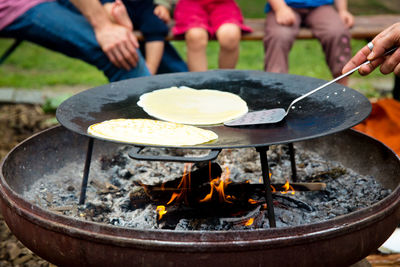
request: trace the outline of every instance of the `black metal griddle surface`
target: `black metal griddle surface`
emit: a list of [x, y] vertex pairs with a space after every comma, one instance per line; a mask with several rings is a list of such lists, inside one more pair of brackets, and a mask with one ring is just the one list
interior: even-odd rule
[[[87, 135], [87, 129], [90, 125], [107, 120], [119, 118], [154, 118], [148, 115], [136, 104], [142, 94], [158, 89], [174, 86], [186, 86], [199, 89], [213, 89], [235, 93], [246, 101], [250, 111], [282, 107], [286, 109], [295, 98], [321, 85], [327, 81], [308, 77], [286, 74], [269, 73], [258, 71], [224, 70], [216, 70], [204, 72], [191, 72], [159, 75], [126, 80], [113, 83], [87, 90], [71, 97], [62, 103], [57, 109], [56, 116], [61, 125], [70, 130], [83, 135]], [[371, 105], [368, 99], [360, 93], [350, 88], [337, 84], [333, 84], [328, 87], [300, 101], [282, 122], [255, 126], [229, 127], [221, 125], [200, 127], [211, 130], [218, 134], [218, 139], [213, 142], [189, 147], [211, 149], [242, 147], [257, 147], [305, 140], [338, 132], [349, 128], [359, 123], [367, 117], [371, 111]]]

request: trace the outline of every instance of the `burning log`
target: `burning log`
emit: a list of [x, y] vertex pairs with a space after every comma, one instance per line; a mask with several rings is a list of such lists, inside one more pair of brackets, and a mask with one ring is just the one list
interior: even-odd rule
[[[219, 213], [227, 211], [229, 213], [252, 209], [256, 206], [264, 203], [265, 188], [265, 184], [251, 184], [247, 182], [234, 183], [229, 180], [229, 172], [223, 174], [220, 166], [216, 163], [211, 163], [204, 165], [195, 165], [193, 172], [188, 165], [185, 168], [183, 176], [165, 183], [156, 185], [141, 185], [142, 190], [130, 194], [131, 208], [139, 208], [148, 200], [157, 205], [171, 206], [171, 204], [183, 205], [189, 207], [206, 210], [213, 210]], [[326, 189], [326, 183], [294, 183], [290, 184], [287, 182], [284, 184], [275, 184], [271, 185], [273, 192], [285, 194], [290, 193], [294, 194], [295, 191], [314, 191]]]
[[[301, 192], [308, 191], [321, 191], [326, 189], [326, 183], [318, 182], [320, 183], [292, 183], [288, 184], [292, 187], [292, 190], [287, 190], [285, 184], [281, 183], [271, 184], [271, 187], [273, 187], [273, 193], [288, 192], [297, 191]], [[229, 184], [227, 188], [227, 192], [238, 192], [242, 190], [251, 192], [255, 192], [260, 193], [266, 190], [263, 184], [252, 184], [243, 182], [245, 183], [233, 183]], [[177, 192], [182, 189], [169, 187], [159, 186], [146, 186], [147, 190], [151, 192], [163, 191], [172, 192]], [[189, 188], [192, 190], [203, 190], [200, 188]], [[201, 186], [207, 186], [206, 184]]]

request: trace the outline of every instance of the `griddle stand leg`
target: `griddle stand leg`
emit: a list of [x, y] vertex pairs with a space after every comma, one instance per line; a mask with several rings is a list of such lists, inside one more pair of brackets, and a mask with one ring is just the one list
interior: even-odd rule
[[266, 199], [268, 216], [269, 224], [271, 228], [275, 228], [276, 226], [275, 216], [274, 211], [272, 195], [271, 184], [269, 174], [270, 173], [267, 156], [267, 152], [269, 148], [268, 146], [264, 147], [258, 147], [256, 150], [259, 152], [260, 156], [262, 172], [263, 182], [265, 189], [265, 197]]
[[289, 150], [289, 152], [291, 164], [292, 178], [292, 182], [297, 182], [297, 172], [295, 158], [295, 150], [292, 142], [288, 144]]
[[85, 202], [87, 186], [89, 173], [91, 162], [92, 155], [93, 149], [93, 144], [94, 140], [93, 138], [89, 138], [88, 142], [88, 146], [86, 156], [85, 164], [84, 169], [82, 182], [81, 187], [81, 192], [79, 201], [79, 205], [83, 205]]

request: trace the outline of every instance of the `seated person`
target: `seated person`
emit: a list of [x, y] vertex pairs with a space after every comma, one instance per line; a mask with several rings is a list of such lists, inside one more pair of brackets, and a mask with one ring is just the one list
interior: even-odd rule
[[[139, 44], [131, 29], [111, 21], [105, 9], [99, 0], [71, 0], [77, 9], [66, 0], [4, 0], [0, 12], [0, 36], [25, 40], [41, 45], [47, 48], [84, 61], [95, 66], [105, 74], [110, 81], [116, 81], [131, 78], [151, 75], [139, 50]], [[169, 47], [171, 54], [164, 53], [160, 67], [164, 72], [185, 71], [187, 66], [179, 57], [173, 47]], [[170, 65], [170, 60], [177, 60]]]
[[126, 26], [127, 28], [139, 30], [143, 34], [144, 40], [144, 47], [146, 63], [148, 68], [152, 74], [156, 74], [160, 63], [164, 49], [164, 42], [169, 30], [169, 29], [166, 23], [169, 21], [169, 17], [164, 17], [169, 14], [169, 10], [163, 5], [158, 5], [156, 0], [155, 2], [156, 6], [153, 4], [153, 0], [147, 0], [125, 1], [131, 16], [127, 16], [127, 12], [124, 3], [120, 0], [115, 0], [117, 1], [104, 3], [104, 5], [112, 20], [118, 24]]
[[[334, 78], [340, 76], [342, 68], [351, 57], [351, 49], [349, 28], [353, 25], [354, 19], [347, 9], [347, 0], [269, 0], [265, 8], [267, 13], [265, 27], [265, 35], [263, 40], [265, 53], [265, 71], [271, 72], [288, 73], [288, 55], [299, 31], [301, 24], [310, 27], [313, 34], [321, 43], [325, 54], [327, 63]], [[340, 82], [346, 86], [348, 78], [343, 78]]]
[[190, 71], [206, 71], [208, 68], [207, 56], [206, 52], [209, 39], [215, 36], [220, 46], [218, 61], [218, 67], [222, 69], [234, 69], [239, 59], [240, 43], [242, 33], [252, 31], [252, 29], [244, 24], [244, 20], [240, 8], [234, 0], [178, 0], [174, 13], [175, 25], [173, 29], [174, 36], [184, 36], [187, 47], [187, 58], [188, 66]]

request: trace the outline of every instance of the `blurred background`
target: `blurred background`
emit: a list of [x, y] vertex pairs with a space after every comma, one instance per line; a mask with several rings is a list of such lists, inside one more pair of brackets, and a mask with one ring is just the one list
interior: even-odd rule
[[[72, 93], [107, 83], [107, 80], [102, 73], [95, 68], [85, 63], [48, 50], [28, 42], [24, 42], [17, 49], [0, 67], [0, 88], [11, 88], [25, 90], [40, 90], [63, 91]], [[290, 54], [290, 73], [314, 77], [329, 80], [331, 76], [328, 70], [320, 44], [315, 40], [297, 40]], [[366, 78], [354, 73], [351, 77], [349, 86], [362, 92], [368, 97], [373, 98], [386, 94], [390, 94], [394, 82], [393, 75], [385, 76], [376, 71]], [[349, 9], [355, 15], [386, 14], [400, 14], [400, 0], [349, 0]], [[246, 41], [241, 43], [240, 59], [236, 69], [251, 70], [263, 70], [263, 52], [262, 41]], [[244, 17], [249, 18], [264, 18], [264, 7], [266, 0], [236, 0], [242, 10]], [[214, 42], [210, 42], [208, 49], [209, 69], [217, 68], [218, 45]], [[185, 42], [172, 42], [182, 56], [186, 59]], [[14, 40], [1, 38], [0, 43], [0, 53], [4, 52]], [[366, 41], [352, 40], [353, 53], [366, 44]]]

